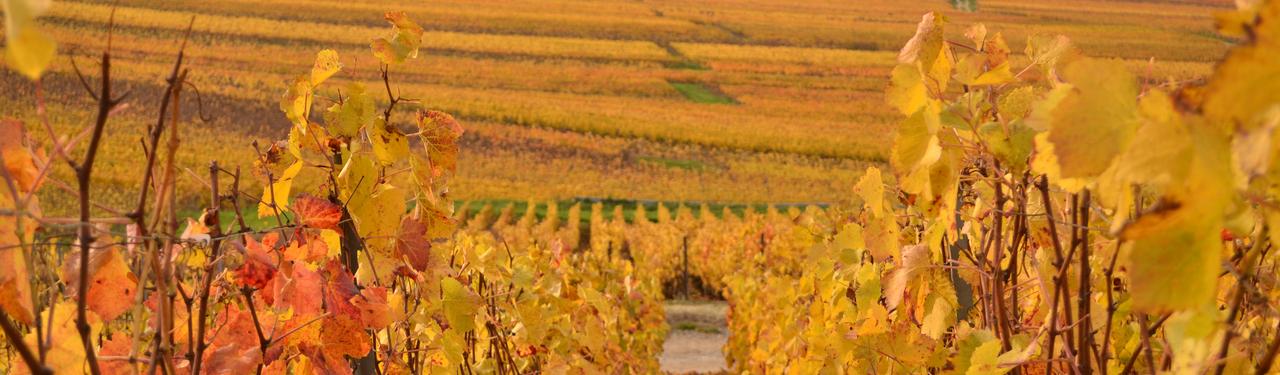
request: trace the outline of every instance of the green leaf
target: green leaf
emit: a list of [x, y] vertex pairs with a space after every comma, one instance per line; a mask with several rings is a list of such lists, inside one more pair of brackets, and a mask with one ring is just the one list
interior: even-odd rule
[[1009, 125], [1007, 131], [998, 123], [986, 123], [979, 130], [981, 137], [988, 145], [992, 154], [1006, 167], [1016, 174], [1019, 174], [1026, 169], [1034, 146], [1035, 131], [1021, 122], [1017, 121]]
[[1010, 122], [1022, 119], [1030, 113], [1031, 105], [1037, 95], [1034, 86], [1025, 86], [1011, 90], [1000, 96], [997, 102], [1000, 117], [1002, 121]]

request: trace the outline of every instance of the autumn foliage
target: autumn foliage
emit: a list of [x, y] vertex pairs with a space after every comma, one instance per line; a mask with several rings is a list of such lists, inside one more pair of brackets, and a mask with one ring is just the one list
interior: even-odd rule
[[[886, 168], [869, 167], [841, 205], [736, 214], [660, 206], [653, 223], [641, 205], [629, 223], [618, 208], [607, 222], [599, 205], [592, 208], [589, 228], [581, 228], [577, 205], [562, 226], [554, 204], [539, 223], [534, 205], [518, 220], [508, 207], [495, 221], [485, 214], [463, 220], [449, 197], [464, 127], [453, 117], [401, 93], [392, 79], [419, 56], [425, 30], [401, 12], [384, 15], [392, 30], [369, 44], [378, 72], [348, 72], [337, 51], [319, 50], [311, 68], [283, 84], [278, 108], [291, 125], [286, 139], [244, 147], [254, 170], [227, 169], [214, 160], [197, 174], [209, 192], [201, 215], [182, 221], [176, 213], [180, 116], [187, 69], [180, 52], [160, 96], [158, 119], [141, 137], [146, 158], [134, 208], [99, 207], [91, 187], [100, 138], [127, 99], [113, 88], [110, 44], [105, 42], [95, 76], [79, 76], [98, 113], [82, 135], [53, 134], [40, 97], [37, 122], [0, 120], [0, 329], [0, 369], [9, 374], [184, 374], [655, 373], [666, 332], [662, 284], [695, 275], [704, 291], [728, 299], [730, 339], [723, 350], [731, 368], [743, 373], [1269, 373], [1280, 346], [1276, 244], [1280, 236], [1280, 163], [1280, 1], [1247, 2], [1217, 16], [1223, 38], [1235, 44], [1210, 77], [1195, 81], [1142, 81], [1120, 62], [1086, 57], [1066, 36], [1032, 36], [1018, 54], [1000, 33], [974, 24], [955, 37], [945, 16], [926, 13], [899, 53], [885, 92], [886, 103], [901, 117]], [[43, 2], [6, 0], [6, 64], [42, 88], [41, 76], [57, 48], [35, 21]], [[78, 218], [45, 216], [38, 197], [53, 186], [79, 203]], [[75, 183], [52, 180], [54, 168], [70, 168]], [[275, 225], [249, 226], [245, 215], [256, 215]], [[31, 128], [50, 132], [42, 145], [32, 140]]]
[[[68, 144], [34, 145], [22, 123], [6, 119], [0, 127], [5, 183], [0, 220], [0, 302], [6, 339], [0, 369], [19, 373], [330, 374], [414, 373], [653, 372], [666, 328], [655, 280], [636, 276], [625, 262], [590, 258], [558, 244], [541, 247], [510, 247], [488, 238], [457, 233], [447, 187], [457, 170], [457, 142], [465, 130], [453, 117], [398, 95], [392, 80], [397, 68], [417, 57], [423, 30], [401, 12], [387, 14], [391, 35], [371, 41], [371, 55], [382, 62], [378, 85], [386, 97], [343, 75], [342, 57], [330, 49], [318, 52], [313, 68], [288, 83], [279, 108], [293, 126], [286, 139], [257, 148], [255, 170], [245, 174], [210, 163], [205, 181], [210, 197], [202, 216], [180, 223], [174, 215], [174, 156], [178, 151], [178, 118], [164, 115], [179, 111], [186, 72], [180, 53], [162, 100], [160, 119], [145, 135], [143, 151], [148, 157], [136, 209], [113, 217], [94, 217], [89, 186], [99, 136], [123, 99], [111, 90], [110, 49], [101, 53], [99, 87], [89, 91], [100, 107], [87, 148]], [[68, 165], [77, 173], [82, 217], [74, 221], [41, 216], [36, 195], [50, 169]], [[10, 34], [9, 53], [29, 56], [34, 50], [54, 49], [32, 21], [40, 9], [5, 8], [8, 16], [28, 16], [23, 34]], [[43, 61], [8, 60], [39, 85]], [[246, 225], [246, 210], [256, 205], [257, 215], [277, 224], [263, 229]], [[262, 193], [240, 191], [251, 176], [261, 178]], [[348, 78], [346, 85], [332, 91], [325, 83]], [[34, 37], [35, 46], [14, 42], [16, 37]]]

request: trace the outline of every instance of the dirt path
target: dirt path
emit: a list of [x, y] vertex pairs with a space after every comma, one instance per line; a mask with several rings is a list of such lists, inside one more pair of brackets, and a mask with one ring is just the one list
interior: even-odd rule
[[723, 302], [700, 302], [668, 301], [665, 307], [671, 331], [664, 343], [664, 350], [661, 359], [661, 369], [665, 372], [676, 374], [703, 373], [719, 373], [726, 370], [725, 363], [721, 349], [728, 337], [725, 315], [727, 305]]

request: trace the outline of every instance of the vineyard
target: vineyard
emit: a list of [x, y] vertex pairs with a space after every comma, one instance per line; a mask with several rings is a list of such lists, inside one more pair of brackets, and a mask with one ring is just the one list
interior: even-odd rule
[[[1090, 1], [1041, 30], [1023, 28], [1024, 17], [1057, 8], [1036, 2], [984, 4], [997, 12], [910, 12], [911, 26], [872, 23], [855, 36], [839, 32], [855, 16], [770, 12], [767, 1], [718, 12], [698, 12], [676, 3], [656, 7], [551, 1], [488, 4], [493, 12], [451, 3], [409, 4], [336, 3], [282, 0], [287, 9], [238, 2], [182, 4], [141, 0], [112, 3], [3, 0], [6, 107], [0, 129], [0, 374], [643, 374], [669, 372], [670, 340], [683, 330], [724, 334], [722, 374], [1271, 374], [1280, 348], [1280, 257], [1273, 253], [1280, 229], [1280, 0], [1245, 1], [1207, 13], [1195, 2], [1129, 4], [1119, 11]], [[724, 301], [723, 332], [672, 319], [699, 309], [671, 301]], [[219, 112], [251, 113], [252, 124], [228, 130]], [[1191, 43], [1167, 36], [1208, 25], [1213, 35]], [[1156, 29], [1127, 23], [1134, 15], [1163, 17]], [[901, 5], [873, 3], [866, 10], [900, 17]], [[538, 178], [577, 180], [539, 190]], [[258, 124], [283, 124], [283, 131], [248, 131]], [[580, 198], [629, 191], [628, 199]], [[255, 70], [271, 60], [280, 71]], [[813, 4], [809, 13], [840, 8]]]

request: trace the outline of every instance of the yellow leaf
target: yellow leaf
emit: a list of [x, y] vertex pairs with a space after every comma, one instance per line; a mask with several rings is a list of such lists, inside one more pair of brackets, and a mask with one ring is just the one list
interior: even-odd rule
[[970, 54], [958, 63], [956, 67], [955, 77], [958, 82], [970, 86], [987, 86], [1003, 84], [1012, 82], [1016, 79], [1011, 72], [1010, 67], [1007, 62], [987, 69], [987, 56], [979, 54]]
[[868, 167], [864, 174], [855, 186], [854, 190], [862, 199], [866, 208], [875, 216], [883, 216], [885, 212], [884, 185], [881, 175], [881, 171], [875, 167]]
[[904, 115], [910, 115], [916, 112], [925, 105], [929, 98], [919, 70], [915, 66], [908, 64], [898, 64], [892, 72], [891, 83], [885, 94], [888, 103], [896, 108]]
[[1066, 36], [1059, 35], [1055, 36], [1033, 35], [1027, 39], [1027, 44], [1025, 49], [1025, 53], [1031, 60], [1033, 64], [1041, 65], [1047, 69], [1051, 69], [1063, 63], [1069, 63], [1077, 57], [1078, 52]]
[[1128, 146], [1137, 124], [1137, 98], [1138, 90], [1136, 78], [1119, 62], [1088, 59], [1072, 63], [1065, 68], [1064, 76], [1073, 86], [1073, 91], [1067, 94], [1052, 112], [1051, 125], [1048, 139], [1053, 145], [1063, 178], [1094, 178], [1110, 166], [1115, 157]]
[[277, 208], [281, 213], [286, 209], [289, 203], [290, 192], [293, 180], [303, 167], [303, 163], [300, 159], [286, 169], [275, 181], [265, 188], [260, 202], [258, 208], [258, 217], [265, 217], [275, 216], [277, 213]]
[[924, 107], [909, 117], [899, 126], [892, 150], [892, 160], [895, 171], [904, 174], [928, 166], [937, 160], [941, 155], [942, 150], [936, 135], [939, 125], [938, 109], [932, 105]]
[[406, 209], [406, 200], [404, 190], [389, 184], [379, 184], [373, 188], [370, 196], [359, 206], [347, 205], [360, 236], [365, 239], [365, 245], [371, 250], [386, 255], [392, 254], [395, 244], [395, 237]]
[[900, 51], [897, 59], [901, 63], [917, 65], [926, 79], [926, 86], [934, 92], [939, 93], [946, 92], [948, 82], [952, 72], [952, 53], [945, 41], [943, 26], [946, 22], [946, 18], [931, 12], [924, 15], [918, 24], [916, 33], [904, 46]]
[[383, 119], [377, 119], [369, 129], [368, 135], [372, 145], [373, 151], [375, 156], [382, 165], [389, 165], [393, 164], [397, 161], [407, 158], [409, 154], [409, 146], [407, 137], [395, 126], [386, 124]]
[[1042, 174], [1048, 178], [1050, 182], [1062, 188], [1066, 191], [1072, 193], [1080, 192], [1089, 183], [1085, 179], [1077, 178], [1063, 178], [1060, 171], [1059, 163], [1054, 151], [1054, 146], [1048, 139], [1049, 133], [1038, 133], [1034, 138], [1035, 152], [1031, 165], [1032, 169], [1035, 173]]
[[[428, 110], [417, 113], [416, 121], [423, 146], [426, 150], [429, 163], [430, 176], [438, 177], [453, 173], [457, 166], [457, 157], [459, 149], [457, 141], [464, 134], [464, 130], [454, 117], [444, 112]], [[415, 174], [419, 172], [415, 170]]]
[[[1144, 96], [1140, 103], [1141, 119], [1142, 126], [1137, 129], [1135, 138], [1143, 141], [1132, 144], [1118, 159], [1116, 166], [1116, 175], [1128, 184], [1143, 184], [1161, 190], [1170, 183], [1182, 181], [1186, 176], [1194, 147], [1189, 130], [1174, 107], [1173, 100], [1161, 91], [1151, 91]], [[1150, 145], [1160, 145], [1155, 148]]]
[[390, 38], [377, 38], [372, 41], [371, 48], [374, 56], [387, 65], [402, 63], [409, 58], [416, 58], [424, 30], [418, 25], [408, 18], [404, 12], [387, 12], [383, 17], [393, 25], [394, 35]]
[[[85, 373], [85, 365], [86, 355], [76, 327], [77, 315], [77, 307], [74, 302], [64, 301], [45, 309], [40, 320], [49, 322], [50, 330], [43, 333], [52, 341], [45, 358], [46, 363], [53, 371], [55, 375], [77, 375]], [[102, 327], [101, 323], [95, 314], [89, 311], [88, 315], [91, 337], [98, 337]], [[29, 347], [36, 347], [37, 337], [37, 331], [33, 330], [24, 337]], [[52, 318], [48, 315], [52, 311]]]
[[875, 259], [882, 260], [892, 257], [897, 257], [900, 253], [901, 243], [899, 237], [900, 230], [894, 216], [889, 215], [885, 217], [875, 217], [868, 220], [864, 229], [865, 240], [868, 250]]
[[322, 82], [338, 72], [344, 66], [339, 60], [338, 53], [331, 49], [325, 49], [318, 53], [313, 66], [310, 77], [310, 83], [311, 87], [319, 86]]
[[[850, 223], [845, 225], [835, 237], [833, 243], [836, 250], [849, 250], [860, 251], [867, 247], [863, 236], [861, 227], [854, 223]], [[854, 257], [847, 259], [842, 258], [841, 261], [850, 264], [858, 263], [861, 260]]]
[[1167, 189], [1160, 205], [1123, 228], [1120, 238], [1124, 241], [1134, 309], [1150, 313], [1160, 313], [1194, 308], [1212, 302], [1215, 297], [1224, 247], [1220, 238], [1227, 212], [1236, 198], [1231, 174], [1230, 157], [1225, 137], [1207, 124], [1191, 123], [1193, 145], [1186, 177]]
[[39, 79], [56, 54], [56, 41], [41, 30], [35, 19], [42, 14], [46, 12], [52, 2], [48, 0], [0, 0], [5, 14], [5, 61], [15, 70], [33, 80]]
[[311, 105], [313, 85], [309, 76], [303, 75], [295, 78], [284, 93], [280, 102], [280, 108], [292, 124], [299, 128], [305, 129], [308, 123], [308, 115]]
[[381, 182], [379, 170], [372, 159], [365, 153], [355, 153], [348, 156], [339, 176], [340, 198], [346, 203], [349, 211], [353, 211], [363, 206], [372, 194], [374, 187]]
[[888, 283], [884, 285], [884, 291], [887, 309], [894, 309], [901, 303], [905, 293], [908, 289], [917, 279], [922, 267], [926, 266], [930, 263], [930, 259], [927, 245], [913, 245], [903, 247], [901, 261], [888, 277]]
[[967, 84], [971, 86], [987, 86], [998, 85], [1015, 82], [1017, 78], [1011, 73], [1009, 63], [1004, 63], [982, 73]]
[[443, 294], [442, 306], [446, 317], [452, 329], [462, 333], [468, 332], [475, 329], [475, 316], [478, 310], [479, 296], [454, 278], [446, 277], [441, 280], [441, 286]]
[[326, 110], [325, 119], [329, 132], [336, 136], [354, 138], [362, 128], [372, 125], [376, 114], [376, 109], [373, 99], [366, 91], [365, 86], [357, 83], [353, 83], [346, 86], [344, 93], [347, 97], [340, 103], [335, 103]]
[[1248, 27], [1253, 38], [1244, 45], [1232, 49], [1226, 58], [1218, 65], [1212, 78], [1206, 88], [1206, 96], [1203, 105], [1204, 113], [1210, 118], [1227, 126], [1251, 129], [1261, 125], [1260, 116], [1269, 109], [1280, 104], [1280, 41], [1280, 1], [1266, 1], [1258, 10], [1256, 23]]

